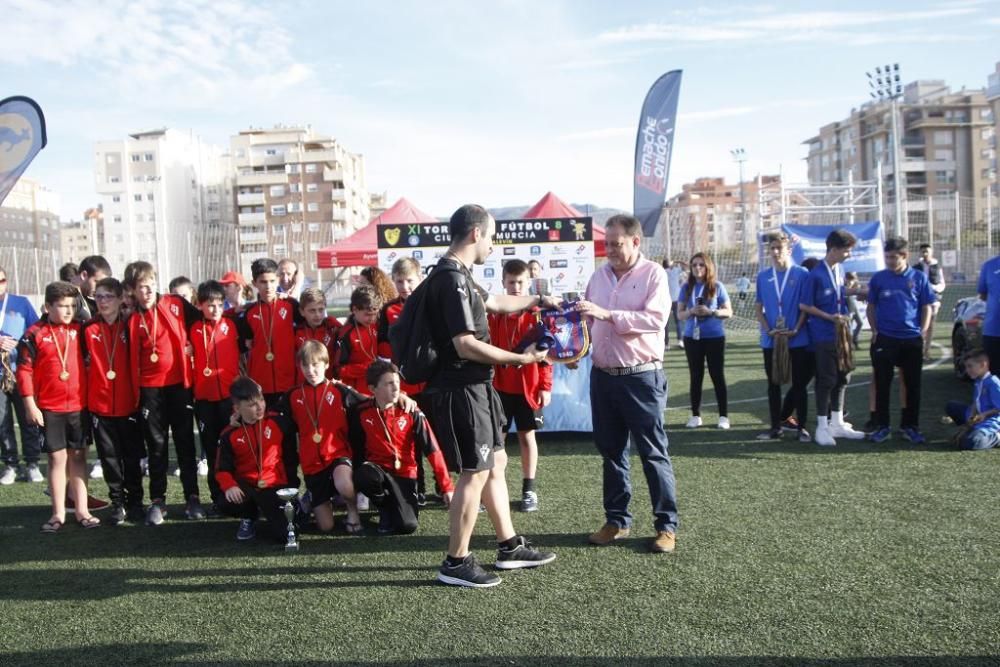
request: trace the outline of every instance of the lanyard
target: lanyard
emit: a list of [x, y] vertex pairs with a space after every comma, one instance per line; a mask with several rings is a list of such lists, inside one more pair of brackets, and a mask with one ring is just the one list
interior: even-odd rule
[[823, 259], [823, 264], [826, 269], [836, 294], [837, 312], [836, 314], [840, 314], [842, 303], [842, 296], [840, 275], [839, 271], [840, 269], [839, 265], [835, 265], [832, 269]]
[[264, 445], [263, 418], [254, 424], [256, 433], [258, 439], [257, 443], [256, 452], [253, 443], [253, 439], [245, 423], [240, 424], [247, 440], [247, 445], [256, 465], [258, 474], [258, 488], [263, 488], [265, 484], [263, 478], [263, 451]]
[[[696, 304], [696, 299], [701, 297], [704, 292], [705, 286], [704, 282], [699, 284], [696, 284], [695, 288], [692, 292], [690, 299], [690, 306], [693, 308]], [[700, 287], [700, 290], [697, 289]]]
[[789, 276], [791, 272], [790, 268], [786, 269], [783, 280], [779, 284], [776, 267], [772, 267], [772, 273], [774, 280], [774, 286], [777, 298], [777, 302], [779, 313], [782, 311], [782, 298]]
[[376, 413], [380, 421], [384, 431], [388, 445], [392, 450], [394, 458], [394, 468], [398, 470], [401, 468], [401, 460], [399, 450], [393, 439], [386, 420], [383, 416], [382, 411], [376, 406]]
[[[320, 419], [330, 381], [325, 379], [322, 385], [313, 387], [313, 398], [314, 408], [312, 411], [309, 406], [310, 402], [306, 394], [304, 385], [302, 389], [303, 404], [307, 417], [312, 425], [314, 432], [311, 439], [317, 444], [321, 443], [323, 437], [320, 424]], [[319, 398], [318, 402], [316, 399], [317, 395]]]
[[2, 305], [0, 308], [0, 331], [2, 331], [5, 322], [7, 311], [7, 304], [8, 300], [9, 292], [4, 294]]

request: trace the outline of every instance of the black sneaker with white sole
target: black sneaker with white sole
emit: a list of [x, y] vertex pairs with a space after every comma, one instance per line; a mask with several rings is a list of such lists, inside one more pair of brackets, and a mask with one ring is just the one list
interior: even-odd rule
[[456, 565], [450, 565], [447, 559], [443, 562], [437, 576], [439, 582], [449, 585], [476, 588], [486, 588], [495, 586], [501, 583], [501, 579], [495, 575], [484, 570], [471, 553]]
[[522, 536], [517, 536], [513, 547], [499, 547], [495, 565], [497, 569], [505, 570], [536, 567], [550, 563], [556, 559], [556, 554], [536, 549]]

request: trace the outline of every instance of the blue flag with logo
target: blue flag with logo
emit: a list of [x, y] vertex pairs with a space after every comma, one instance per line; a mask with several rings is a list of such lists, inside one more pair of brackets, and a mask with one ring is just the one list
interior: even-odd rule
[[38, 104], [29, 98], [21, 96], [16, 96], [0, 100], [0, 204], [1, 204], [35, 156], [47, 144], [44, 116]]
[[880, 221], [870, 221], [850, 224], [834, 225], [816, 225], [784, 224], [780, 226], [790, 240], [792, 258], [799, 265], [808, 257], [823, 258], [826, 253], [826, 237], [834, 230], [845, 230], [857, 237], [857, 243], [852, 249], [850, 258], [843, 263], [844, 270], [860, 273], [873, 273], [885, 268], [883, 249], [883, 227]]
[[634, 214], [641, 222], [644, 235], [648, 237], [654, 235], [665, 199], [673, 142], [682, 70], [673, 70], [660, 77], [653, 85], [647, 94], [642, 107], [636, 141], [634, 168], [634, 189], [633, 208]]

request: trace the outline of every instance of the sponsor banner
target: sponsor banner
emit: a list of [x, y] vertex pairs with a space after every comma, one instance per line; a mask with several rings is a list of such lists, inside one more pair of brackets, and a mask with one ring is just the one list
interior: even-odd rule
[[674, 70], [663, 75], [655, 82], [647, 94], [642, 107], [636, 141], [633, 178], [634, 186], [633, 210], [635, 215], [641, 222], [644, 235], [650, 238], [654, 235], [665, 200], [674, 135], [682, 71]]
[[858, 240], [851, 253], [851, 257], [843, 264], [844, 270], [870, 274], [885, 268], [883, 249], [883, 240], [884, 230], [881, 222], [874, 221], [850, 224], [834, 225], [805, 225], [787, 224], [781, 225], [781, 229], [790, 237], [792, 257], [797, 264], [801, 264], [807, 257], [823, 258], [826, 253], [826, 238], [830, 232], [839, 229], [847, 231], [854, 235]]
[[[537, 260], [542, 266], [542, 277], [547, 279], [552, 293], [583, 292], [595, 266], [592, 217], [570, 218], [498, 220], [493, 252], [484, 264], [472, 269], [478, 283], [490, 293], [502, 293], [502, 267], [504, 262], [514, 258], [526, 261]], [[378, 226], [378, 265], [388, 273], [393, 263], [401, 257], [411, 257], [420, 263], [425, 274], [444, 255], [450, 243], [447, 222], [439, 223], [387, 224]]]
[[47, 143], [44, 115], [36, 102], [26, 97], [16, 96], [0, 100], [0, 204], [37, 154]]

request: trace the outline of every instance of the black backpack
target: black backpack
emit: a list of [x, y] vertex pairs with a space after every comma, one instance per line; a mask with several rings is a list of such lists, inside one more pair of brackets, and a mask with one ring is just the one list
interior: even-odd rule
[[[433, 337], [430, 325], [432, 315], [429, 311], [430, 286], [435, 276], [448, 272], [461, 273], [451, 262], [439, 262], [430, 272], [427, 277], [406, 300], [401, 313], [396, 322], [389, 327], [388, 335], [393, 359], [397, 364], [404, 381], [413, 384], [427, 382], [436, 374], [439, 364], [439, 351]], [[471, 301], [471, 290], [466, 282], [466, 288]]]

